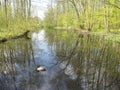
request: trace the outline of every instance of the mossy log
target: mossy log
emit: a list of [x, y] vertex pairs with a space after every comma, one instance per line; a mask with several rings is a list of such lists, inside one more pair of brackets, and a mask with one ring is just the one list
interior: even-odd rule
[[28, 34], [30, 31], [28, 29], [27, 31], [20, 35], [8, 38], [4, 38], [0, 39], [0, 43], [6, 42], [7, 41], [13, 39], [23, 38], [30, 39], [28, 36]]

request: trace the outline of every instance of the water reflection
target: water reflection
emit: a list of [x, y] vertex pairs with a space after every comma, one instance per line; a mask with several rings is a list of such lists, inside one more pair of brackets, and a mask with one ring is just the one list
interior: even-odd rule
[[[105, 38], [101, 38], [97, 36], [84, 35], [84, 36], [77, 35], [66, 31], [52, 30], [40, 30], [40, 31], [36, 33], [36, 32], [32, 34], [32, 40], [19, 39], [14, 41], [10, 41], [3, 44], [0, 44], [0, 90], [119, 90], [120, 88], [120, 55], [119, 57], [120, 52], [119, 50], [120, 46], [119, 44], [115, 42], [110, 42], [103, 39]], [[35, 68], [39, 65], [43, 66], [48, 70], [44, 72], [37, 72]]]
[[[26, 78], [28, 73], [29, 72], [30, 72], [32, 67], [31, 63], [31, 59], [33, 61], [32, 57], [30, 57], [32, 52], [31, 49], [32, 48], [30, 43], [27, 42], [29, 41], [24, 42], [23, 40], [19, 40], [19, 42], [17, 41], [8, 42], [4, 44], [1, 44], [0, 47], [1, 47], [0, 50], [1, 54], [0, 56], [1, 60], [0, 63], [1, 61], [1, 66], [0, 71], [1, 69], [0, 78], [0, 82], [1, 80], [0, 84], [1, 90], [11, 90], [18, 89], [16, 88], [23, 84], [24, 86], [24, 82], [21, 82], [25, 80], [26, 82], [30, 79], [28, 78]], [[25, 71], [27, 70], [28, 72]], [[22, 86], [21, 87], [22, 89]]]
[[[79, 35], [73, 35], [70, 33], [65, 34], [66, 30], [65, 32], [58, 31], [58, 33], [63, 33], [60, 35], [66, 36], [64, 37], [50, 37], [50, 35], [48, 35], [50, 39], [51, 45], [52, 45], [51, 39], [53, 39], [53, 41], [56, 41], [56, 56], [59, 57], [60, 62], [61, 60], [60, 68], [64, 70], [64, 73], [70, 77], [72, 76], [71, 80], [74, 77], [77, 81], [75, 82], [79, 84], [78, 85], [82, 87], [83, 90], [104, 90], [119, 90], [120, 88], [120, 71], [119, 73], [120, 68], [119, 67], [120, 63], [119, 59], [120, 59], [119, 53], [120, 55], [120, 50], [119, 52], [120, 47], [119, 43], [115, 42], [108, 41], [103, 38], [105, 37], [100, 37], [92, 35], [93, 36], [87, 35], [83, 35], [82, 37]], [[82, 89], [78, 88], [74, 90], [81, 90]], [[73, 90], [75, 89], [71, 89]], [[69, 68], [71, 69], [68, 69]]]

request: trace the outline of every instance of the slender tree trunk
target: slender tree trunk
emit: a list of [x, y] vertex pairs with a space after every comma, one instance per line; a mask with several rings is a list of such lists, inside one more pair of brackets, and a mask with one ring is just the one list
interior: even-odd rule
[[74, 7], [77, 15], [78, 19], [80, 19], [79, 11], [74, 0], [70, 0]]
[[110, 32], [109, 29], [109, 23], [108, 18], [109, 12], [108, 7], [104, 2], [104, 20], [106, 32], [109, 33]]
[[8, 27], [8, 19], [7, 6], [7, 0], [5, 0], [5, 17], [6, 27]]
[[31, 0], [29, 0], [29, 4], [28, 11], [28, 17], [32, 16], [31, 15]]

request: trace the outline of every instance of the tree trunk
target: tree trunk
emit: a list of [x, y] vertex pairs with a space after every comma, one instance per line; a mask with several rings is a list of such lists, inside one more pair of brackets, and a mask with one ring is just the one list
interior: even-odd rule
[[74, 7], [77, 15], [78, 19], [80, 19], [79, 11], [76, 4], [74, 0], [70, 0]]
[[109, 23], [108, 19], [109, 13], [108, 7], [104, 2], [104, 20], [106, 32], [109, 33], [110, 32], [109, 29]]
[[28, 17], [32, 16], [31, 15], [31, 0], [29, 0], [28, 12]]
[[7, 13], [8, 15], [7, 10], [7, 0], [5, 0], [5, 19], [6, 27], [8, 27], [8, 16]]

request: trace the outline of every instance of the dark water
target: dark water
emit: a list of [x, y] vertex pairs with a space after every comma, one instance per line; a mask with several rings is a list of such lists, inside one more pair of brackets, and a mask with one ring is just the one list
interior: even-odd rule
[[[32, 40], [19, 39], [17, 40], [12, 40], [0, 45], [0, 90], [120, 90], [120, 47], [119, 43], [107, 41], [102, 37], [86, 35], [83, 36], [74, 34], [66, 31], [54, 30], [41, 30], [38, 32], [36, 32], [32, 34]], [[39, 65], [46, 67], [46, 71], [37, 72], [35, 68]]]

